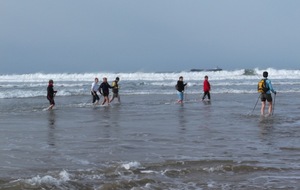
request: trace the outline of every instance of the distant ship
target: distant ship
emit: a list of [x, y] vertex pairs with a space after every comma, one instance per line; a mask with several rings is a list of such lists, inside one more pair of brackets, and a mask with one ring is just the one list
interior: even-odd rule
[[210, 71], [214, 71], [212, 72], [218, 71], [222, 71], [222, 69], [218, 67], [210, 69], [192, 69], [189, 71], [193, 72], [197, 72]]

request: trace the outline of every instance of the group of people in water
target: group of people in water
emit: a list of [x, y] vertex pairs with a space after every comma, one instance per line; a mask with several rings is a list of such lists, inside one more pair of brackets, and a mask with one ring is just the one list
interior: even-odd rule
[[[109, 84], [106, 77], [104, 77], [102, 82], [99, 86], [99, 79], [96, 77], [93, 82], [90, 89], [92, 97], [92, 101], [93, 105], [98, 105], [100, 100], [100, 98], [97, 93], [99, 92], [104, 98], [103, 99], [102, 105], [108, 104], [112, 102], [116, 97], [119, 103], [120, 103], [119, 87], [118, 83], [120, 79], [118, 76], [112, 83], [112, 85]], [[54, 83], [52, 79], [50, 79], [49, 82], [47, 89], [47, 98], [50, 104], [50, 106], [46, 109], [51, 110], [55, 105], [55, 103], [54, 98], [57, 92], [53, 89]], [[109, 99], [109, 89], [112, 89], [113, 94], [111, 99]]]
[[[120, 79], [118, 76], [112, 83], [112, 85], [109, 84], [106, 77], [104, 77], [102, 82], [99, 86], [99, 79], [95, 78], [91, 86], [92, 103], [95, 105], [99, 104], [100, 99], [97, 93], [98, 91], [103, 97], [102, 105], [108, 104], [112, 102], [117, 97], [119, 104], [120, 102], [119, 87], [118, 83]], [[258, 86], [258, 91], [260, 94], [259, 98], [260, 98], [262, 103], [261, 108], [261, 115], [264, 115], [266, 104], [266, 100], [268, 103], [268, 115], [272, 114], [273, 107], [271, 93], [274, 93], [276, 96], [276, 92], [273, 88], [271, 82], [268, 78], [268, 73], [266, 70], [263, 74], [263, 78]], [[184, 93], [185, 87], [188, 83], [184, 83], [182, 75], [180, 76], [175, 87], [177, 91], [178, 97], [178, 103], [182, 105], [184, 98]], [[49, 101], [50, 105], [47, 109], [52, 109], [55, 104], [54, 97], [57, 92], [53, 88], [53, 81], [52, 78], [49, 82], [47, 90], [47, 98]], [[208, 76], [206, 75], [203, 82], [203, 92], [202, 101], [204, 101], [207, 96], [209, 102], [211, 98], [210, 93], [211, 88], [210, 84], [208, 80]], [[109, 89], [112, 89], [113, 94], [110, 100], [109, 98]]]
[[[184, 95], [185, 86], [188, 84], [183, 82], [183, 78], [184, 77], [180, 76], [178, 81], [177, 82], [176, 86], [175, 86], [177, 91], [178, 97], [178, 101], [176, 102], [181, 104], [183, 103]], [[208, 76], [207, 75], [204, 77], [203, 86], [203, 93], [204, 91], [202, 99], [203, 102], [207, 95], [208, 98], [208, 101], [210, 101], [210, 91], [211, 89], [210, 84], [208, 80]]]
[[[99, 90], [100, 94], [104, 97], [102, 104], [103, 105], [107, 103], [108, 104], [114, 100], [114, 98], [117, 98], [119, 103], [120, 103], [119, 88], [118, 82], [120, 81], [119, 77], [115, 77], [117, 78], [113, 81], [112, 85], [109, 85], [105, 76], [103, 79], [103, 81], [100, 85], [100, 87], [98, 84], [99, 80], [97, 77], [92, 84], [91, 89], [91, 93], [93, 97], [93, 99], [92, 103], [95, 105], [99, 104], [99, 101], [100, 99], [97, 93]], [[109, 101], [109, 89], [112, 89], [113, 95], [111, 99]]]
[[[264, 116], [265, 112], [266, 102], [268, 102], [268, 114], [266, 115], [272, 115], [273, 113], [273, 101], [271, 93], [274, 93], [276, 96], [276, 92], [273, 87], [271, 83], [271, 80], [268, 79], [268, 72], [264, 70], [263, 75], [263, 79], [259, 82], [258, 87], [258, 91], [260, 94], [259, 98], [261, 99], [261, 107], [260, 111], [262, 116]], [[184, 88], [188, 84], [183, 82], [183, 78], [184, 77], [180, 76], [175, 87], [178, 92], [178, 103], [183, 103], [184, 95]], [[204, 76], [203, 87], [203, 95], [202, 100], [203, 102], [207, 95], [208, 101], [210, 101], [210, 91], [211, 89], [210, 84], [208, 80], [208, 76]]]

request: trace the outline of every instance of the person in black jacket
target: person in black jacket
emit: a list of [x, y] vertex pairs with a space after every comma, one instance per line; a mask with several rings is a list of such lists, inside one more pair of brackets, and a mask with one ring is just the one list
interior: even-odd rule
[[108, 84], [106, 76], [105, 78], [104, 76], [103, 81], [100, 86], [99, 89], [100, 94], [103, 95], [104, 99], [102, 103], [103, 106], [106, 102], [109, 104], [109, 97], [108, 99], [109, 93], [109, 88], [113, 88]]
[[49, 105], [48, 110], [51, 110], [55, 105], [54, 97], [57, 92], [58, 91], [54, 91], [53, 87], [53, 83], [54, 83], [52, 79], [50, 79], [49, 82], [47, 89], [47, 99], [48, 99], [50, 103], [50, 107]]
[[183, 77], [181, 76], [180, 76], [178, 81], [177, 82], [176, 88], [178, 92], [177, 91], [178, 95], [178, 99], [179, 98], [177, 102], [179, 103], [183, 103], [184, 93], [184, 89], [187, 84], [188, 83], [184, 83], [183, 81]]

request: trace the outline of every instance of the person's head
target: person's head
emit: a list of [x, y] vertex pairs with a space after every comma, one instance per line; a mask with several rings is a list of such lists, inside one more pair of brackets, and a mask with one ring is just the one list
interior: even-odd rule
[[183, 77], [181, 75], [179, 78], [180, 81], [183, 81]]
[[203, 78], [206, 80], [208, 80], [208, 76], [207, 75]]
[[119, 77], [115, 77], [117, 78], [114, 80], [119, 81], [120, 80]]
[[268, 76], [268, 72], [266, 71], [263, 72], [263, 77], [267, 78]]
[[49, 84], [53, 84], [54, 82], [51, 78], [49, 81]]
[[94, 79], [96, 83], [100, 80], [96, 77], [95, 79]]
[[107, 82], [107, 78], [105, 76], [103, 79], [103, 82]]

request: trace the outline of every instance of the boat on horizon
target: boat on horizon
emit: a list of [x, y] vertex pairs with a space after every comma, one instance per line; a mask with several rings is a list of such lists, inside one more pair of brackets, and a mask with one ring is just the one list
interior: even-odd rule
[[198, 72], [209, 71], [213, 71], [213, 72], [217, 71], [221, 71], [224, 70], [218, 67], [214, 68], [208, 69], [192, 69], [189, 71], [194, 72]]

